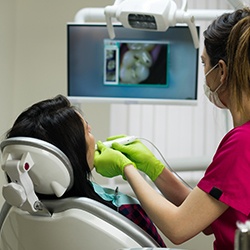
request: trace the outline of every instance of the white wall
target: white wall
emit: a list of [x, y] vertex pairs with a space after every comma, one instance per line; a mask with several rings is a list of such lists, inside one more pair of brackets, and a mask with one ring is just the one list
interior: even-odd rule
[[[0, 133], [1, 139], [5, 132], [12, 124], [16, 116], [28, 106], [39, 100], [52, 97], [60, 93], [67, 94], [66, 30], [66, 23], [72, 21], [76, 12], [83, 7], [101, 7], [114, 2], [110, 0], [84, 0], [17, 0], [0, 0], [0, 104]], [[103, 140], [110, 134], [124, 133], [137, 135], [152, 140], [167, 157], [185, 157], [211, 155], [225, 130], [223, 115], [216, 112], [204, 98], [202, 91], [203, 75], [199, 74], [199, 98], [200, 102], [196, 108], [140, 105], [109, 105], [84, 103], [82, 107], [97, 139]], [[225, 8], [226, 1], [208, 0], [210, 1], [190, 0], [188, 5], [192, 8]], [[211, 249], [211, 239], [199, 236], [185, 245], [187, 249], [202, 249]], [[185, 126], [179, 125], [177, 133], [176, 125], [181, 121]], [[120, 112], [125, 122], [117, 118]], [[104, 183], [108, 182], [102, 178], [95, 177]], [[0, 183], [4, 183], [2, 177]], [[177, 110], [179, 115], [175, 114]]]
[[[15, 69], [15, 37], [15, 26], [16, 16], [15, 18], [16, 2], [14, 1], [7, 1], [1, 0], [0, 3], [0, 65], [0, 117], [1, 115], [0, 124], [0, 140], [2, 136], [8, 128], [12, 120], [13, 100], [13, 93]], [[0, 175], [0, 183], [4, 183], [6, 181], [1, 170]], [[0, 195], [0, 207], [3, 202], [2, 195]]]
[[5, 132], [9, 125], [11, 121], [12, 117], [11, 117], [13, 106], [13, 92], [15, 69], [15, 61], [14, 63], [15, 55], [15, 24], [16, 18], [15, 14], [16, 6], [15, 1], [7, 1], [1, 0], [0, 3], [0, 64], [0, 113], [1, 117], [0, 121], [0, 137]]

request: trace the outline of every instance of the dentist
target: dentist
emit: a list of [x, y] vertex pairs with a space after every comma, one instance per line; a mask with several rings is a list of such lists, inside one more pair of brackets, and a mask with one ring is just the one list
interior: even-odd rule
[[[113, 149], [107, 148], [100, 142], [98, 142], [98, 149], [95, 153], [95, 165], [97, 172], [105, 176], [112, 177], [116, 175], [121, 175], [128, 181], [145, 210], [151, 219], [164, 234], [168, 238], [175, 244], [181, 244], [203, 231], [206, 234], [214, 234], [215, 238], [214, 245], [215, 250], [234, 250], [234, 238], [237, 221], [245, 222], [250, 219], [250, 183], [249, 179], [250, 173], [250, 8], [236, 10], [232, 13], [226, 13], [214, 20], [204, 33], [204, 50], [201, 57], [204, 67], [206, 82], [204, 86], [205, 93], [211, 102], [218, 107], [229, 109], [233, 120], [234, 128], [226, 134], [219, 145], [210, 165], [207, 169], [204, 176], [192, 191], [183, 184], [153, 155], [151, 151], [138, 140], [128, 145], [112, 144]], [[157, 192], [146, 182], [137, 169], [147, 174], [162, 193]]]

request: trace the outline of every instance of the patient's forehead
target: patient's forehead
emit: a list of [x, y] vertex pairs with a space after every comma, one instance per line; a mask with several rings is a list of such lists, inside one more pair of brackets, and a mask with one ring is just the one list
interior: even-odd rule
[[84, 124], [85, 122], [85, 120], [83, 116], [79, 111], [75, 110], [75, 111], [79, 116], [83, 122]]
[[87, 131], [88, 123], [84, 117], [79, 111], [75, 111], [79, 116], [81, 118], [83, 125], [85, 129], [85, 131]]

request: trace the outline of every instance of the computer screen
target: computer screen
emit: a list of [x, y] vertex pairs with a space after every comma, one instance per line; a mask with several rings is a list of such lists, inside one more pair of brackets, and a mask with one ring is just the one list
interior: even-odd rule
[[[73, 100], [78, 101], [101, 101], [113, 103], [115, 102], [128, 103], [154, 103], [195, 104], [197, 100], [198, 51], [194, 46], [188, 25], [171, 27], [164, 32], [157, 32], [129, 29], [125, 28], [120, 25], [114, 25], [115, 35], [115, 39], [110, 39], [107, 28], [105, 24], [69, 24], [67, 26], [67, 37], [68, 97]], [[199, 27], [197, 29], [199, 35]]]

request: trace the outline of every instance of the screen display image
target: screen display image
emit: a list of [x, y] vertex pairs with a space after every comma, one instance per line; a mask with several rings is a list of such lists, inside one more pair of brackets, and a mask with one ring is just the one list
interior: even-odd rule
[[105, 40], [104, 43], [104, 84], [124, 84], [129, 85], [140, 84], [167, 85], [167, 44], [161, 43], [157, 43], [149, 41], [121, 41]]
[[86, 100], [97, 101], [132, 103], [174, 103], [195, 104], [197, 99], [198, 49], [194, 48], [193, 41], [188, 26], [180, 26], [170, 27], [166, 32], [153, 32], [128, 29], [118, 25], [114, 26], [116, 37], [110, 40], [106, 25], [98, 24], [68, 24], [67, 28], [68, 86], [68, 96], [72, 99], [82, 101]]

